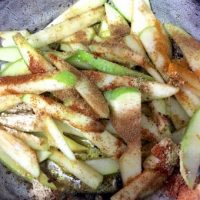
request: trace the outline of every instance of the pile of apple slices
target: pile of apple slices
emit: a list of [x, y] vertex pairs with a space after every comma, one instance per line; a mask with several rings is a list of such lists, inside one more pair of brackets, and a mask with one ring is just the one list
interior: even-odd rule
[[[0, 68], [0, 161], [18, 175], [29, 181], [37, 180], [42, 184], [52, 189], [58, 189], [59, 178], [54, 182], [50, 182], [50, 174], [45, 174], [41, 166], [49, 161], [59, 166], [63, 173], [71, 175], [77, 178], [95, 192], [99, 189], [108, 175], [120, 173], [124, 187], [112, 196], [112, 200], [132, 200], [145, 197], [153, 193], [165, 183], [168, 177], [172, 174], [180, 158], [180, 172], [186, 183], [191, 188], [195, 187], [200, 161], [200, 109], [200, 53], [200, 43], [183, 30], [171, 24], [161, 24], [152, 12], [150, 2], [146, 0], [112, 0], [111, 5], [104, 0], [79, 0], [58, 17], [44, 29], [32, 34], [25, 30], [16, 31], [0, 32], [2, 44], [0, 48], [0, 60], [5, 61]], [[171, 45], [171, 40], [177, 43], [183, 54], [183, 58], [174, 58]]]

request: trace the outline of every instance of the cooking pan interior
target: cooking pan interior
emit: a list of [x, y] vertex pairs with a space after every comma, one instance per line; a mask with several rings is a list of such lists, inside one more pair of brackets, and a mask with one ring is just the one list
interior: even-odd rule
[[[65, 10], [74, 0], [7, 0], [0, 0], [0, 30], [27, 29], [34, 32], [42, 28], [47, 24], [53, 19]], [[163, 22], [171, 22], [184, 28], [191, 34], [196, 38], [200, 40], [200, 1], [196, 0], [151, 0], [153, 10], [159, 19]], [[0, 200], [33, 199], [63, 199], [105, 199], [108, 197], [103, 197], [100, 195], [92, 195], [86, 194], [81, 196], [77, 195], [65, 197], [60, 194], [53, 194], [48, 190], [44, 190], [44, 188], [38, 187], [35, 184], [33, 188], [30, 184], [26, 183], [20, 178], [7, 171], [1, 164], [0, 166]], [[159, 195], [154, 196], [150, 199], [168, 199], [167, 197], [163, 197]]]

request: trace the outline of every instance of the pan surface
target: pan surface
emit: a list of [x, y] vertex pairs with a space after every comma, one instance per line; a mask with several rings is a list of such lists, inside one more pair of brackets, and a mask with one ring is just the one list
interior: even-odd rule
[[[36, 31], [42, 28], [51, 21], [57, 16], [65, 10], [74, 0], [0, 0], [0, 30], [27, 29], [31, 31]], [[94, 199], [96, 200], [101, 199], [105, 199], [108, 197], [103, 197], [100, 195], [94, 195], [86, 194], [82, 196], [78, 195], [72, 195], [63, 196], [63, 194], [54, 194], [50, 191], [46, 189], [42, 188], [36, 184], [33, 186], [25, 182], [20, 178], [14, 175], [8, 171], [0, 164], [0, 200], [31, 200], [35, 199], [39, 200], [50, 199], [70, 199], [75, 200]], [[151, 0], [153, 10], [159, 19], [163, 22], [171, 22], [184, 28], [197, 39], [200, 40], [200, 0]], [[157, 199], [162, 200], [166, 200], [170, 198], [164, 197], [159, 193], [151, 197], [147, 199], [155, 200]]]

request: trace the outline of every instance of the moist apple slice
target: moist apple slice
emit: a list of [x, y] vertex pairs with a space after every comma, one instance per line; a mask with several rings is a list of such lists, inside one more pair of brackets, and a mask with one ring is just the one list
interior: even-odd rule
[[0, 47], [0, 59], [1, 61], [14, 62], [21, 58], [21, 55], [19, 51], [16, 47]]

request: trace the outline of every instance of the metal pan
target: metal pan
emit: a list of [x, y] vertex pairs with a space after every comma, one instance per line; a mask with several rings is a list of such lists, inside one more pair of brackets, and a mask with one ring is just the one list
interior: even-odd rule
[[[74, 0], [0, 0], [0, 30], [27, 29], [34, 32], [42, 28], [47, 24], [53, 19], [65, 10]], [[41, 187], [36, 184], [33, 186], [23, 181], [22, 179], [11, 173], [4, 167], [0, 163], [0, 200], [25, 200], [64, 199], [82, 200], [87, 199], [87, 200], [91, 199], [109, 199], [109, 194], [103, 195], [91, 194], [87, 193], [83, 194], [70, 194], [65, 192], [63, 193], [60, 192], [54, 193]], [[197, 39], [200, 40], [200, 0], [151, 0], [152, 6], [155, 13], [159, 19], [163, 22], [171, 22], [184, 28]], [[158, 192], [158, 193], [147, 199], [155, 200], [157, 199], [162, 200], [166, 200], [170, 198], [163, 196], [162, 192]]]

